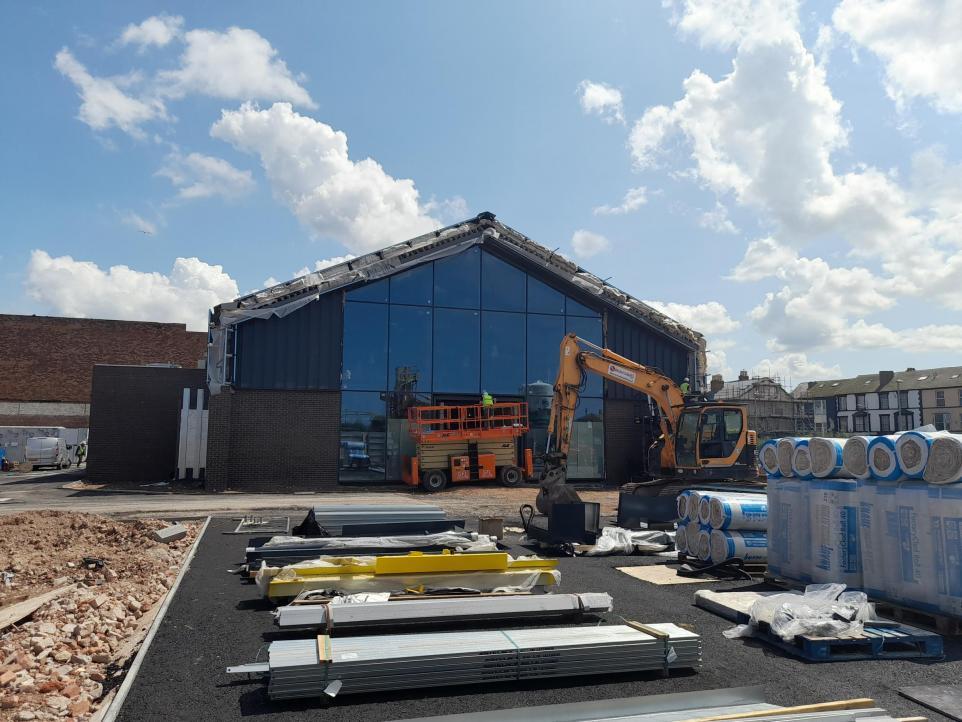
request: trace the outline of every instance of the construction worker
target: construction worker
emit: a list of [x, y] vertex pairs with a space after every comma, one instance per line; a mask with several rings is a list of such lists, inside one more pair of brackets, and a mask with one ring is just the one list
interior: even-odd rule
[[685, 377], [680, 387], [682, 394], [686, 396], [690, 394], [690, 389], [689, 378]]
[[[491, 416], [494, 400], [492, 396], [485, 390], [483, 389], [481, 398], [482, 412], [482, 420], [488, 420]], [[483, 426], [488, 426], [491, 421], [487, 421], [487, 423], [483, 422]]]
[[77, 462], [76, 466], [79, 467], [84, 462], [86, 455], [86, 442], [82, 441], [78, 446], [76, 452]]

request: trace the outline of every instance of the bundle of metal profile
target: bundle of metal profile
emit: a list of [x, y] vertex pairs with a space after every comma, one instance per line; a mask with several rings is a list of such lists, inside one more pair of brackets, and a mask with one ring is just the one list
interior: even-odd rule
[[318, 505], [310, 509], [302, 523], [291, 531], [298, 536], [333, 536], [340, 535], [345, 527], [376, 524], [383, 525], [402, 523], [439, 523], [443, 526], [454, 522], [446, 519], [445, 512], [437, 506], [424, 504], [404, 505]]
[[228, 673], [270, 673], [268, 695], [275, 700], [412, 689], [450, 685], [474, 684], [525, 679], [612, 674], [700, 667], [701, 643], [699, 635], [672, 624], [631, 625], [556, 627], [533, 629], [388, 635], [280, 641], [270, 643], [267, 663], [227, 668]]
[[533, 557], [513, 558], [505, 552], [465, 554], [455, 553], [427, 554], [413, 552], [406, 555], [368, 557], [334, 556], [321, 557], [280, 568], [264, 566], [257, 570], [255, 581], [267, 597], [273, 600], [291, 598], [309, 590], [332, 590], [342, 593], [396, 591], [416, 587], [428, 590], [460, 588], [488, 591], [511, 586], [525, 591], [552, 586], [558, 583], [557, 561]]
[[284, 566], [326, 555], [362, 555], [405, 554], [412, 551], [435, 552], [446, 550], [460, 550], [466, 552], [495, 551], [498, 543], [495, 538], [471, 532], [457, 532], [449, 531], [444, 533], [380, 537], [330, 537], [308, 538], [284, 537], [262, 537], [249, 540], [245, 555], [245, 572], [251, 573], [261, 566], [262, 562], [270, 566]]
[[453, 598], [434, 598], [428, 597], [368, 602], [297, 604], [280, 607], [275, 612], [275, 625], [286, 629], [301, 628], [339, 630], [394, 625], [417, 625], [448, 624], [481, 620], [525, 619], [556, 620], [561, 617], [590, 613], [611, 612], [613, 599], [606, 593], [571, 594], [462, 596]]

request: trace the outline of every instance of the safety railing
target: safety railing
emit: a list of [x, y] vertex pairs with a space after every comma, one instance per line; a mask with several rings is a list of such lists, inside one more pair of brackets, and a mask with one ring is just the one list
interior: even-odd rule
[[417, 442], [433, 441], [515, 437], [524, 434], [529, 428], [527, 404], [523, 402], [501, 402], [486, 406], [481, 404], [463, 405], [415, 406], [408, 410], [409, 432]]

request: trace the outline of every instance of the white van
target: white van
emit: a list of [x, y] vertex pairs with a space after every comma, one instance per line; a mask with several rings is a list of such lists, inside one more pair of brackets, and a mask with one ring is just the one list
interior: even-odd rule
[[65, 469], [70, 467], [71, 461], [64, 439], [55, 437], [35, 437], [27, 440], [26, 447], [25, 460], [35, 468], [45, 467]]

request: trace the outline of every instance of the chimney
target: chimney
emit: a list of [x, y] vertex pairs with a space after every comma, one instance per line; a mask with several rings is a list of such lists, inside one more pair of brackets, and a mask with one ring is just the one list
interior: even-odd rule
[[711, 376], [710, 386], [710, 390], [712, 394], [716, 393], [723, 388], [724, 382], [722, 374], [715, 374]]
[[749, 376], [747, 370], [742, 370], [740, 371], [738, 379], [740, 381], [745, 381], [749, 380]]
[[906, 372], [915, 372], [916, 370], [916, 368], [912, 367], [908, 367], [906, 370]]
[[880, 387], [886, 385], [891, 382], [894, 378], [894, 371], [879, 371], [879, 383]]

